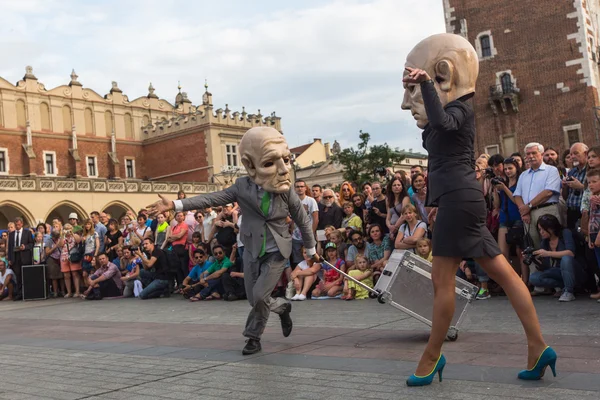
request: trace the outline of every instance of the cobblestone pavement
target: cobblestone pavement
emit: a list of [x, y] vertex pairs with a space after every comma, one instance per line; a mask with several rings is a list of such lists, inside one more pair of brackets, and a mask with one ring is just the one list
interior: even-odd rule
[[564, 304], [550, 298], [535, 299], [546, 339], [559, 352], [558, 377], [547, 376], [541, 382], [520, 382], [515, 375], [524, 366], [526, 347], [521, 327], [505, 297], [474, 303], [462, 328], [458, 341], [446, 344], [444, 351], [449, 363], [444, 372], [444, 381], [425, 388], [407, 388], [403, 381], [413, 370], [427, 339], [428, 327], [388, 306], [383, 306], [374, 301], [343, 302], [338, 300], [308, 301], [293, 304], [294, 331], [288, 339], [282, 337], [277, 317], [272, 318], [263, 338], [263, 352], [249, 357], [242, 356], [243, 339], [241, 332], [249, 307], [246, 302], [227, 303], [223, 302], [193, 303], [175, 297], [159, 300], [114, 299], [95, 302], [62, 299], [37, 302], [0, 302], [0, 399], [200, 399], [419, 399], [423, 398], [470, 399], [599, 399], [600, 392], [600, 304], [583, 298]]

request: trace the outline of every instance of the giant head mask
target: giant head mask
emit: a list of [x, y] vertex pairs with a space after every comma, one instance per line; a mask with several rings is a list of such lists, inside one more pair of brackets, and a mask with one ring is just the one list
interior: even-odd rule
[[242, 162], [245, 167], [250, 178], [258, 185], [268, 192], [275, 193], [280, 193], [289, 192], [291, 185], [291, 179], [290, 175], [291, 163], [291, 154], [284, 136], [280, 132], [273, 128], [265, 127], [256, 127], [247, 131], [242, 138], [239, 147]]
[[[443, 106], [461, 97], [474, 92], [479, 70], [479, 63], [476, 51], [468, 40], [459, 35], [451, 34], [438, 34], [429, 37], [417, 44], [408, 55], [405, 66], [425, 70], [435, 82], [436, 90]], [[401, 109], [410, 110], [419, 128], [423, 129], [428, 122], [419, 85], [405, 84], [405, 92]], [[409, 73], [405, 69], [404, 76]]]

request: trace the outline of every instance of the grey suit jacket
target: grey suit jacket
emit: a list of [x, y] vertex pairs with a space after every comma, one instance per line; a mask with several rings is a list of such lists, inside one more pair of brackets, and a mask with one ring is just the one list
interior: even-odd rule
[[237, 202], [242, 210], [243, 220], [240, 233], [241, 239], [247, 252], [255, 259], [259, 256], [262, 246], [266, 225], [272, 234], [281, 253], [285, 258], [289, 258], [292, 250], [292, 239], [286, 219], [289, 214], [296, 225], [300, 228], [305, 248], [315, 248], [316, 242], [312, 230], [312, 225], [301, 202], [292, 187], [288, 193], [272, 195], [272, 205], [269, 215], [265, 216], [258, 203], [258, 186], [248, 177], [242, 177], [237, 179], [233, 185], [222, 191], [200, 195], [182, 200], [184, 211], [224, 205], [230, 203]]

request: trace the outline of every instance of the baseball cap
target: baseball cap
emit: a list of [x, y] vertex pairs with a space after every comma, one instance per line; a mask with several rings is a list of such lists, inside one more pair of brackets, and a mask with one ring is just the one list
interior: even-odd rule
[[70, 213], [68, 217], [68, 219], [78, 219], [78, 215], [75, 213]]
[[326, 250], [330, 248], [337, 249], [337, 247], [335, 243], [331, 242], [330, 242], [326, 244], [325, 249]]
[[226, 207], [233, 207], [233, 204], [231, 203], [229, 203], [224, 206]]

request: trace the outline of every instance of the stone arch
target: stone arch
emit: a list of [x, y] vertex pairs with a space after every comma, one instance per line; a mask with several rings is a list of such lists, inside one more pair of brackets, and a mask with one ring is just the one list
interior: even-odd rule
[[51, 223], [53, 218], [59, 217], [62, 219], [63, 223], [67, 223], [69, 214], [73, 212], [77, 213], [80, 224], [85, 219], [89, 218], [88, 212], [83, 208], [77, 204], [73, 202], [68, 200], [64, 200], [56, 204], [50, 208], [44, 220], [47, 223]]
[[125, 203], [121, 201], [116, 200], [111, 202], [107, 204], [101, 208], [102, 211], [111, 215], [111, 218], [113, 218], [120, 222], [120, 219], [129, 211], [130, 211], [137, 215], [136, 211], [132, 207]]
[[22, 217], [26, 227], [35, 227], [37, 223], [32, 213], [20, 204], [16, 202], [8, 200], [0, 202], [0, 228], [5, 229], [8, 223], [12, 221], [17, 217]]

